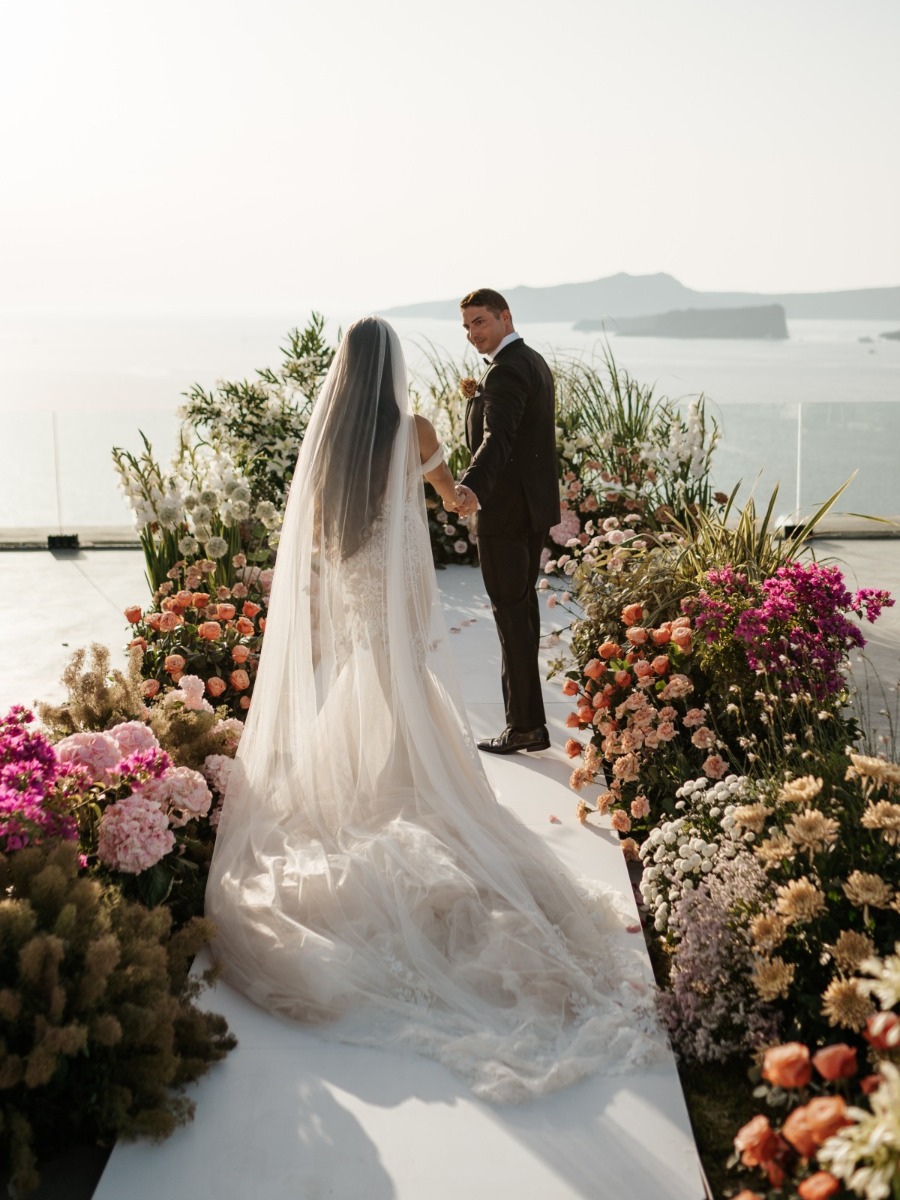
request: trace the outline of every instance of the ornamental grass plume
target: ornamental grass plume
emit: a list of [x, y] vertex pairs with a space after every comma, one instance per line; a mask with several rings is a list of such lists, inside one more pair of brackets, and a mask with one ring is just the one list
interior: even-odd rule
[[[108, 648], [98, 643], [92, 643], [89, 649], [80, 648], [73, 652], [61, 676], [61, 681], [68, 693], [66, 701], [57, 705], [43, 703], [37, 704], [37, 712], [42, 724], [55, 740], [77, 733], [89, 731], [104, 731], [116, 724], [133, 721], [144, 722], [147, 712], [141, 690], [140, 652], [132, 649], [126, 672], [110, 667], [110, 653]], [[89, 653], [91, 662], [86, 665]]]
[[118, 892], [80, 874], [77, 845], [55, 842], [0, 856], [0, 1032], [5, 1051], [0, 1062], [0, 1153], [9, 1164], [11, 1186], [22, 1196], [39, 1185], [39, 1157], [49, 1156], [73, 1142], [136, 1136], [165, 1137], [191, 1117], [194, 1105], [182, 1091], [236, 1044], [223, 1019], [195, 1007], [196, 987], [188, 982], [189, 959], [213, 933], [208, 921], [192, 921], [178, 934], [172, 935], [170, 914], [124, 901]]

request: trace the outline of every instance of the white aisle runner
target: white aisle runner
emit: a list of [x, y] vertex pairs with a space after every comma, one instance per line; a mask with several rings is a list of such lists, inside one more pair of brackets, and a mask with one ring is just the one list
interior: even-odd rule
[[[702, 1200], [705, 1191], [673, 1058], [655, 1069], [609, 1078], [593, 1078], [522, 1106], [490, 1106], [475, 1099], [462, 1082], [436, 1062], [414, 1055], [344, 1046], [262, 1012], [222, 982], [201, 1001], [225, 1016], [240, 1045], [190, 1092], [196, 1103], [196, 1119], [162, 1144], [119, 1143], [93, 1196], [96, 1200], [346, 1200], [634, 1200]], [[581, 827], [575, 818], [576, 797], [566, 786], [570, 767], [561, 749], [567, 735], [563, 722], [568, 709], [556, 683], [546, 688], [554, 749], [539, 756], [484, 757], [502, 802], [549, 842], [570, 870], [611, 884], [632, 896], [617, 836], [605, 827]], [[499, 732], [503, 724], [499, 682], [499, 649], [479, 571], [452, 567], [438, 576], [468, 711], [477, 736]], [[640, 932], [622, 935], [647, 960]]]

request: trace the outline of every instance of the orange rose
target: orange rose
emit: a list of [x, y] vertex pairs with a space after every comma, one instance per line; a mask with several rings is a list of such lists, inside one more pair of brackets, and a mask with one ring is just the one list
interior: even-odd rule
[[142, 609], [138, 604], [133, 606], [130, 606], [124, 610], [124, 614], [129, 623], [135, 624], [140, 622], [143, 616]]
[[174, 598], [180, 607], [185, 608], [191, 606], [193, 602], [193, 595], [191, 591], [185, 590], [180, 590]]
[[261, 610], [261, 606], [255, 603], [249, 601], [245, 601], [242, 607], [242, 612], [244, 616], [251, 619], [257, 616]]
[[582, 722], [577, 712], [572, 712], [567, 715], [565, 722], [565, 727], [570, 728], [578, 728]]
[[562, 693], [567, 696], [578, 695], [579, 687], [576, 681], [571, 679], [566, 679], [562, 686]]
[[735, 1150], [740, 1153], [742, 1163], [746, 1166], [760, 1166], [772, 1160], [781, 1148], [782, 1140], [771, 1126], [768, 1117], [758, 1114], [739, 1130], [734, 1139]]
[[827, 1200], [839, 1192], [841, 1184], [833, 1175], [826, 1171], [819, 1171], [801, 1182], [798, 1187], [798, 1194], [801, 1200]]
[[206, 690], [214, 697], [221, 695], [226, 690], [226, 684], [224, 680], [217, 676], [211, 676], [206, 682]]
[[147, 623], [153, 631], [159, 631], [162, 614], [158, 612], [153, 612], [147, 618]]
[[243, 636], [252, 636], [255, 632], [253, 622], [245, 617], [239, 617], [235, 626], [239, 634]]
[[587, 677], [595, 680], [599, 678], [603, 673], [604, 668], [602, 663], [598, 659], [594, 658], [587, 663], [583, 669], [583, 674]]
[[236, 664], [241, 664], [247, 661], [250, 655], [249, 647], [239, 644], [233, 647], [231, 651], [231, 657]]
[[217, 607], [217, 616], [219, 620], [229, 621], [235, 616], [236, 610], [235, 605], [228, 603], [220, 603]]
[[266, 618], [261, 616], [258, 623], [259, 625], [260, 632], [264, 632], [266, 627]]
[[232, 671], [229, 677], [229, 681], [236, 691], [241, 691], [246, 690], [249, 686], [250, 682], [248, 673], [242, 669], [237, 669]]
[[823, 1079], [830, 1082], [854, 1076], [857, 1072], [857, 1048], [841, 1043], [827, 1046], [819, 1050], [812, 1058], [812, 1063]]
[[565, 748], [567, 756], [571, 758], [578, 757], [581, 755], [583, 748], [582, 743], [575, 739], [569, 738], [566, 743]]
[[614, 678], [617, 685], [624, 688], [630, 684], [632, 679], [630, 672], [626, 670], [618, 670], [615, 674]]
[[741, 1192], [735, 1195], [734, 1200], [763, 1200], [763, 1198], [757, 1193], [752, 1192], [747, 1189], [743, 1189]]
[[146, 639], [142, 637], [138, 637], [129, 641], [129, 649], [137, 647], [141, 648], [141, 650], [146, 650], [148, 646]]
[[665, 622], [657, 628], [651, 630], [650, 635], [654, 645], [658, 646], [667, 644], [671, 639], [671, 623]]
[[593, 719], [594, 713], [593, 707], [583, 706], [578, 709], [578, 718], [580, 723], [585, 724], [590, 724]]
[[183, 672], [186, 662], [185, 658], [179, 654], [171, 654], [166, 656], [164, 663], [164, 668], [166, 672], [172, 674], [176, 672]]
[[632, 626], [641, 621], [644, 615], [642, 605], [638, 603], [634, 603], [623, 608], [621, 616], [624, 624], [627, 626]]
[[658, 675], [664, 675], [669, 669], [670, 664], [668, 656], [664, 655], [657, 655], [651, 662], [652, 670]]
[[199, 636], [206, 640], [213, 641], [218, 639], [222, 633], [221, 625], [216, 621], [206, 621], [198, 626], [197, 631]]
[[606, 641], [598, 647], [598, 653], [602, 659], [608, 660], [615, 657], [620, 654], [621, 649], [618, 644], [611, 641]]
[[154, 679], [144, 680], [141, 686], [141, 694], [146, 699], [154, 697], [160, 690], [160, 684], [158, 680]]
[[626, 639], [633, 645], [637, 646], [645, 644], [648, 639], [648, 631], [642, 626], [635, 625], [627, 629], [626, 634]]
[[192, 594], [192, 603], [195, 608], [200, 609], [204, 608], [209, 604], [210, 598], [209, 594], [200, 592], [196, 592]]
[[792, 1042], [770, 1048], [765, 1054], [762, 1069], [762, 1077], [774, 1085], [786, 1089], [804, 1088], [811, 1079], [810, 1053], [806, 1046], [796, 1042]]

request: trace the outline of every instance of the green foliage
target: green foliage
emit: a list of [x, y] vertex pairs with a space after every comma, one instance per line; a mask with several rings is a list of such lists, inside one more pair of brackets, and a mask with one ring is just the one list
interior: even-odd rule
[[79, 874], [78, 848], [69, 842], [25, 849], [10, 857], [0, 856], [0, 1011], [0, 1146], [11, 1168], [11, 1184], [22, 1195], [39, 1184], [38, 1161], [75, 1140], [112, 1140], [119, 1136], [165, 1137], [192, 1117], [193, 1105], [182, 1091], [236, 1044], [221, 1017], [200, 1011], [194, 1003], [201, 984], [188, 979], [189, 961], [212, 932], [208, 922], [195, 920], [173, 936], [170, 915], [164, 907], [150, 911], [121, 899], [117, 892]]

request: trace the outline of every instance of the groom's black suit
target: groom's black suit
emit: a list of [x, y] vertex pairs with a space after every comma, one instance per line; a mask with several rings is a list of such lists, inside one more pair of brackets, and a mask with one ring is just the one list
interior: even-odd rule
[[477, 496], [480, 506], [475, 525], [483, 578], [492, 604], [502, 648], [502, 684], [508, 726], [530, 731], [546, 723], [537, 661], [540, 623], [536, 584], [540, 568], [540, 558], [549, 528], [560, 520], [559, 486], [556, 452], [554, 382], [546, 361], [519, 338], [507, 344], [496, 355], [466, 411], [467, 444], [473, 453], [471, 465], [459, 480]]

